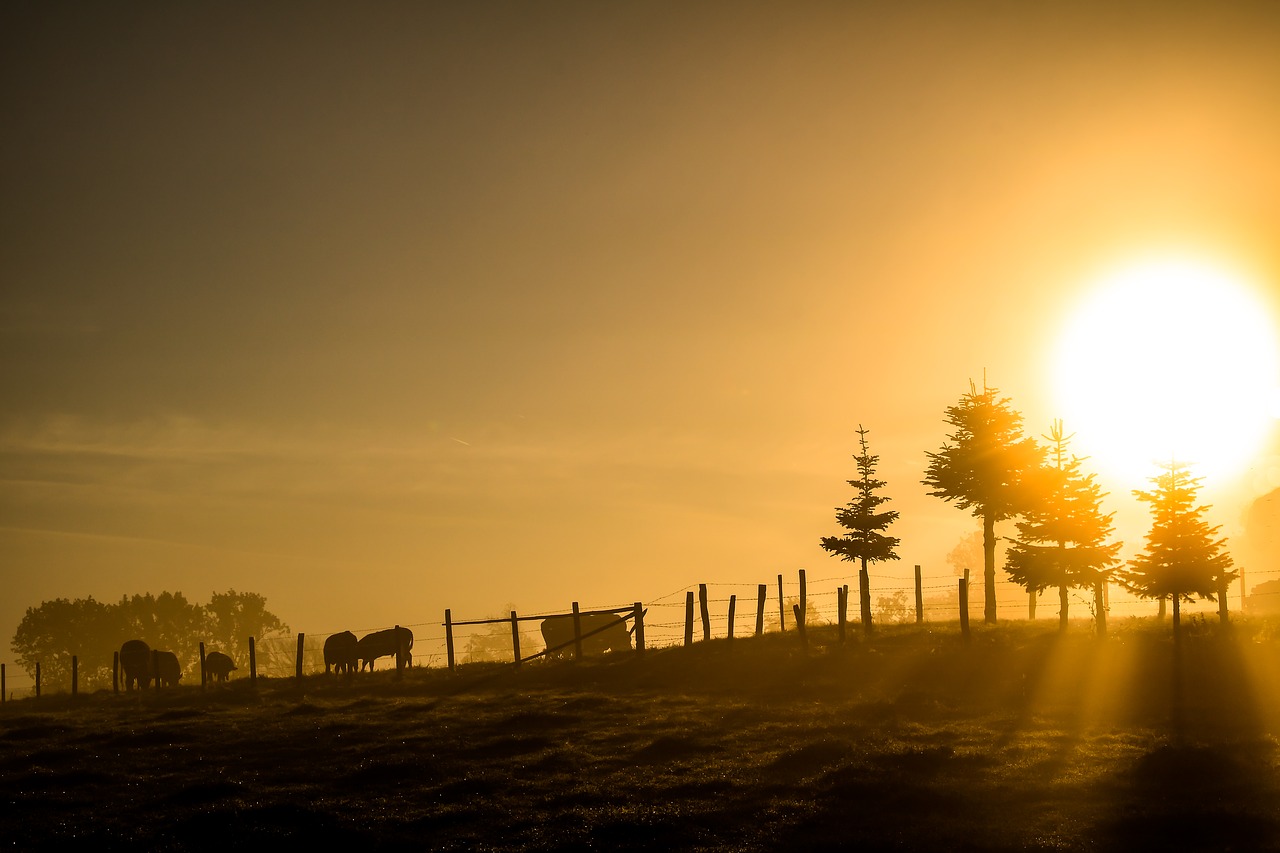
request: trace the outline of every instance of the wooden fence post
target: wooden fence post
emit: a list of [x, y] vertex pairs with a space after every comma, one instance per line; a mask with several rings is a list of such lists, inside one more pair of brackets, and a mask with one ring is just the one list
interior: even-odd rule
[[699, 596], [700, 612], [703, 630], [703, 637], [704, 641], [709, 641], [711, 637], [709, 614], [709, 608], [707, 586], [706, 584], [699, 584]]
[[959, 613], [962, 637], [964, 642], [968, 643], [970, 638], [969, 629], [968, 576], [967, 578], [968, 570], [966, 570], [966, 577], [959, 579], [959, 603], [960, 611]]
[[764, 609], [766, 604], [767, 592], [767, 584], [758, 584], [758, 602], [755, 634], [757, 637], [763, 635], [764, 623]]
[[453, 628], [450, 609], [446, 609], [444, 626], [446, 633], [446, 640], [447, 662], [448, 668], [451, 673], [456, 671], [456, 666], [454, 646]]
[[572, 610], [574, 634], [574, 641], [575, 661], [581, 661], [582, 655], [581, 620], [579, 602], [572, 602]]
[[119, 690], [119, 650], [113, 652], [112, 677], [113, 694], [118, 694]]
[[792, 606], [801, 641], [802, 648], [807, 652], [808, 648], [805, 622], [803, 618], [803, 613], [798, 604]]
[[296, 662], [295, 675], [296, 679], [301, 680], [303, 673], [304, 649], [304, 633], [299, 633], [297, 640]]
[[72, 665], [71, 682], [71, 694], [74, 698], [78, 693], [78, 656], [73, 655], [71, 661]]
[[729, 601], [727, 635], [728, 639], [731, 640], [734, 638], [734, 628], [736, 604], [736, 594], [731, 596]]
[[0, 662], [0, 704], [7, 702], [6, 665]]
[[846, 624], [847, 602], [848, 586], [837, 587], [837, 597], [838, 639], [841, 644], [845, 643], [846, 637]]
[[645, 650], [644, 619], [644, 612], [642, 606], [642, 602], [637, 601], [633, 605], [634, 632], [637, 655], [642, 656]]
[[684, 646], [687, 648], [691, 646], [693, 641], [694, 599], [694, 594], [692, 590], [688, 590], [686, 597], [686, 606], [685, 625]]
[[41, 665], [38, 660], [35, 665], [35, 697], [40, 699], [41, 691]]
[[518, 618], [516, 610], [512, 610], [510, 614], [513, 648], [514, 665], [518, 668], [522, 662]]
[[1245, 572], [1245, 567], [1240, 565], [1239, 570], [1240, 592], [1240, 606], [1241, 614], [1245, 616], [1246, 610], [1246, 595]]
[[778, 574], [778, 597], [779, 605], [780, 627], [780, 631], [785, 631], [785, 609], [783, 585], [783, 574]]
[[924, 614], [921, 566], [918, 564], [914, 566], [915, 584], [915, 596], [916, 624], [922, 624]]
[[803, 622], [807, 622], [807, 593], [806, 574], [805, 569], [799, 569], [798, 575], [799, 577], [799, 603], [801, 616], [798, 621]]
[[207, 681], [206, 660], [206, 654], [205, 643], [202, 641], [198, 643], [199, 655], [199, 663], [201, 682], [201, 688], [202, 692], [206, 690]]
[[256, 686], [257, 675], [255, 638], [251, 636], [248, 639], [250, 679], [251, 686]]
[[396, 678], [402, 677], [405, 663], [405, 654], [404, 639], [399, 624], [393, 625], [393, 636], [396, 641], [396, 652], [395, 656]]

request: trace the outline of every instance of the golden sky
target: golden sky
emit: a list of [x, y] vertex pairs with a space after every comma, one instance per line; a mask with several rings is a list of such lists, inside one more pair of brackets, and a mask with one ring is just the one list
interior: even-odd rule
[[[848, 575], [817, 546], [849, 497], [858, 424], [866, 425], [900, 520], [902, 566], [949, 574], [943, 557], [977, 523], [921, 486], [926, 459], [946, 438], [943, 410], [984, 374], [1023, 411], [1035, 436], [1054, 418], [1048, 363], [1062, 320], [1100, 268], [1132, 252], [1183, 246], [1234, 259], [1280, 297], [1280, 17], [1273, 4], [945, 3], [311, 4], [37, 5], [5, 12], [0, 87], [6, 130], [0, 137], [0, 560], [5, 580], [0, 626], [6, 644], [26, 608], [47, 599], [180, 590], [197, 602], [229, 587], [260, 592], [293, 628], [317, 633], [491, 615], [510, 603], [529, 611], [645, 601], [698, 581], [755, 584], [806, 566], [813, 577]], [[1280, 483], [1275, 441], [1213, 519], [1230, 529], [1248, 499]], [[1143, 519], [1122, 487], [1107, 507]]]

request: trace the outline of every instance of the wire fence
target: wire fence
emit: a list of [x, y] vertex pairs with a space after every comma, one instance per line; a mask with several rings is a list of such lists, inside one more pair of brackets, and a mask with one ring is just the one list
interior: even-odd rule
[[[687, 626], [687, 595], [706, 587], [712, 639], [729, 636], [728, 610], [735, 603], [735, 636], [752, 633], [759, 622], [767, 633], [795, 629], [792, 607], [801, 599], [800, 579], [780, 576], [769, 582], [720, 582], [686, 585], [643, 602], [645, 646], [652, 649], [683, 644]], [[450, 632], [458, 663], [513, 662], [514, 656], [510, 616], [457, 619], [448, 633], [440, 618], [398, 625], [412, 631], [411, 662], [414, 667], [444, 667], [448, 663]], [[302, 672], [308, 674], [326, 671], [324, 643], [347, 629], [256, 638], [257, 673], [266, 678], [286, 678], [296, 675], [301, 635]], [[914, 575], [884, 573], [868, 579], [873, 620], [880, 624], [902, 624], [916, 621], [916, 583]], [[921, 574], [922, 621], [938, 624], [959, 620], [959, 577], [953, 574]], [[832, 575], [805, 581], [805, 620], [808, 625], [836, 624], [841, 587], [857, 588], [857, 576]], [[518, 614], [521, 656], [525, 661], [545, 651], [547, 643], [532, 623], [548, 617], [569, 615], [569, 611], [543, 610]], [[1227, 595], [1228, 608], [1238, 616], [1243, 608], [1246, 615], [1280, 613], [1279, 589]], [[1011, 582], [996, 580], [996, 608], [999, 619], [1029, 618], [1029, 595]], [[1122, 594], [1116, 590], [1106, 604], [1109, 619], [1156, 616], [1159, 602]], [[36, 696], [35, 674], [10, 663], [4, 667], [3, 700]], [[1037, 620], [1058, 619], [1058, 591], [1052, 588], [1039, 596], [1036, 611]], [[969, 610], [981, 614], [986, 591], [981, 574], [970, 578]], [[1093, 599], [1074, 589], [1068, 598], [1072, 614], [1092, 614]], [[1218, 612], [1218, 602], [1199, 600], [1181, 606], [1185, 616]], [[1249, 571], [1246, 578], [1255, 588], [1279, 575], [1280, 569]], [[582, 604], [581, 612], [623, 610], [616, 602]], [[69, 692], [70, 685], [45, 681], [41, 685], [42, 693]], [[379, 626], [351, 632], [361, 636], [393, 627]], [[760, 609], [759, 589], [766, 588], [764, 609]], [[848, 623], [858, 624], [854, 607]]]

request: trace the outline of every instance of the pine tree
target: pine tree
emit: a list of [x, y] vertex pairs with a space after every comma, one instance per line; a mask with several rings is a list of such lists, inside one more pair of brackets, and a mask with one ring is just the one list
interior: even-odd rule
[[1225, 549], [1225, 538], [1218, 538], [1219, 527], [1209, 525], [1204, 517], [1209, 507], [1195, 503], [1201, 478], [1191, 476], [1185, 464], [1173, 460], [1160, 466], [1163, 472], [1151, 478], [1155, 488], [1149, 491], [1135, 490], [1134, 495], [1151, 506], [1152, 522], [1144, 550], [1129, 562], [1129, 568], [1122, 580], [1126, 587], [1137, 595], [1148, 598], [1168, 597], [1173, 603], [1173, 624], [1175, 641], [1180, 640], [1180, 603], [1198, 597], [1212, 601], [1238, 573], [1231, 570], [1233, 561]]
[[1018, 535], [1007, 552], [1006, 569], [1012, 580], [1034, 594], [1055, 586], [1059, 591], [1061, 631], [1067, 628], [1070, 587], [1084, 588], [1093, 591], [1099, 635], [1105, 634], [1105, 607], [1102, 587], [1118, 563], [1119, 542], [1111, 542], [1113, 513], [1102, 513], [1101, 506], [1102, 492], [1093, 475], [1081, 472], [1082, 459], [1073, 455], [1068, 458], [1067, 449], [1071, 436], [1064, 435], [1062, 421], [1053, 421], [1048, 439], [1052, 463], [1037, 470], [1034, 481], [1028, 480], [1031, 501], [1023, 519], [1017, 523]]
[[856, 497], [845, 506], [836, 509], [836, 518], [839, 525], [849, 531], [843, 535], [823, 537], [820, 544], [823, 549], [847, 561], [860, 560], [859, 582], [861, 618], [865, 632], [871, 632], [872, 626], [868, 563], [899, 559], [895, 552], [900, 540], [883, 532], [899, 517], [899, 512], [893, 510], [879, 511], [880, 507], [891, 499], [876, 493], [887, 484], [874, 476], [879, 457], [869, 453], [867, 438], [868, 431], [859, 425], [860, 454], [855, 457], [859, 478], [846, 482], [856, 490]]
[[995, 523], [1023, 514], [1027, 504], [1022, 481], [1028, 473], [1038, 468], [1043, 454], [1033, 439], [1022, 437], [1022, 416], [1010, 407], [1008, 399], [997, 398], [997, 389], [984, 387], [980, 393], [971, 381], [970, 388], [958, 404], [945, 410], [946, 421], [957, 429], [937, 453], [926, 453], [930, 460], [923, 484], [932, 488], [929, 494], [954, 502], [960, 509], [972, 509], [974, 516], [983, 520], [983, 538], [985, 594], [984, 618], [987, 623], [996, 622], [995, 573]]

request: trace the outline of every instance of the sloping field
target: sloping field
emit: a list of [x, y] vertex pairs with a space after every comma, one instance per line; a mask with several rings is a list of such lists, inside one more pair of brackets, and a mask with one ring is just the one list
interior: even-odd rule
[[1133, 622], [1099, 643], [1081, 626], [1062, 636], [1035, 624], [976, 630], [971, 645], [960, 644], [954, 626], [889, 628], [839, 647], [832, 632], [813, 631], [806, 651], [794, 633], [652, 651], [644, 657], [522, 667], [472, 666], [454, 675], [438, 670], [282, 681], [239, 682], [205, 693], [191, 686], [158, 695], [55, 697], [7, 703], [0, 714], [0, 843], [19, 850], [52, 848], [190, 850], [318, 845], [356, 850], [627, 849], [792, 850], [861, 849], [1076, 850], [1194, 849], [1280, 850], [1280, 645], [1272, 624], [1245, 625], [1226, 638], [1204, 625], [1185, 640], [1177, 666], [1167, 627]]

